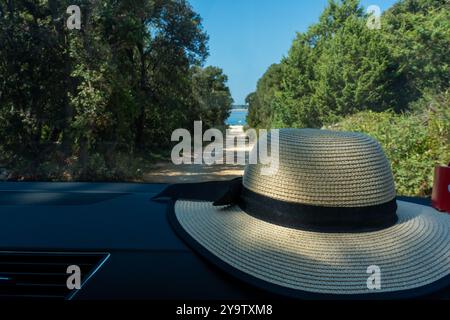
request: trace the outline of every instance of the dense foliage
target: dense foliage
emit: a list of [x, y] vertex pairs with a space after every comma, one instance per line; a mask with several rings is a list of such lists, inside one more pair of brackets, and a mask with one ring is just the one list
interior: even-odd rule
[[392, 110], [399, 112], [409, 109], [411, 104], [421, 98], [425, 92], [432, 91], [438, 93], [445, 91], [450, 85], [450, 2], [443, 0], [404, 0], [397, 3], [381, 16], [381, 29], [371, 29], [367, 27], [368, 16], [361, 8], [358, 0], [330, 0], [318, 23], [310, 27], [307, 32], [298, 34], [288, 54], [279, 64], [271, 66], [259, 82], [256, 92], [249, 95], [247, 101], [250, 107], [248, 122], [251, 127], [320, 127], [325, 124], [334, 122], [343, 117], [365, 110], [379, 111]]
[[[250, 126], [259, 128], [304, 127], [321, 127], [339, 123], [338, 128], [367, 132], [381, 141], [385, 147], [392, 161], [399, 193], [429, 195], [434, 165], [450, 163], [449, 144], [449, 122], [448, 114], [450, 107], [448, 96], [450, 88], [450, 2], [446, 0], [401, 0], [381, 16], [381, 29], [370, 29], [367, 24], [369, 17], [361, 8], [358, 0], [329, 0], [329, 4], [321, 16], [319, 22], [311, 26], [306, 33], [298, 34], [287, 56], [278, 64], [271, 66], [259, 81], [256, 92], [248, 96], [249, 111], [248, 122]], [[433, 105], [440, 106], [436, 111]]]
[[[231, 108], [231, 96], [226, 84], [227, 78], [219, 68], [201, 68], [207, 56], [207, 37], [199, 17], [185, 0], [114, 0], [110, 1], [92, 0], [0, 0], [0, 164], [8, 167], [26, 178], [53, 179], [119, 179], [136, 175], [131, 161], [148, 152], [169, 145], [172, 131], [178, 128], [190, 128], [195, 120], [205, 119], [206, 126], [223, 125]], [[70, 5], [78, 5], [82, 11], [81, 30], [69, 30], [65, 24], [70, 15], [65, 12]]]
[[226, 84], [228, 80], [227, 76], [223, 74], [222, 69], [215, 67], [208, 67], [203, 69], [198, 67], [194, 67], [193, 79], [193, 91], [197, 109], [196, 114], [198, 115], [197, 120], [201, 120], [205, 126], [210, 128], [214, 127], [216, 128], [221, 126], [230, 115], [231, 111], [230, 107], [233, 102], [230, 91]]
[[424, 196], [430, 195], [433, 186], [434, 168], [435, 164], [447, 164], [450, 160], [450, 91], [437, 96], [424, 98], [421, 103], [425, 108], [402, 114], [396, 114], [392, 112], [386, 112], [378, 113], [370, 111], [365, 111], [348, 117], [338, 124], [331, 126], [332, 129], [337, 130], [363, 132], [377, 139], [383, 147], [391, 163], [399, 195]]

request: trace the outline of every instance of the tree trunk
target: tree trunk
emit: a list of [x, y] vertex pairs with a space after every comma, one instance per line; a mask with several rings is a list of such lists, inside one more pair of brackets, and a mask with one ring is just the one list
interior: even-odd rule
[[88, 161], [88, 152], [87, 139], [84, 137], [83, 137], [79, 139], [79, 159], [82, 170], [81, 171], [81, 176], [83, 179], [85, 178], [87, 174], [86, 170]]
[[[135, 145], [138, 150], [143, 148], [144, 142], [144, 137], [145, 115], [145, 106], [141, 104], [140, 107], [139, 115], [136, 121], [136, 134]], [[138, 48], [140, 56], [140, 89], [143, 96], [145, 96], [146, 84], [146, 80], [147, 74], [145, 64], [145, 55], [144, 48], [143, 44], [138, 44]]]

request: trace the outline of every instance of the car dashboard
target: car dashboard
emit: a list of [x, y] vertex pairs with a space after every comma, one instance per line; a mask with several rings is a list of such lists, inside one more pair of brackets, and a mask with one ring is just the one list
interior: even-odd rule
[[[240, 283], [206, 263], [188, 248], [173, 232], [166, 217], [166, 204], [153, 202], [151, 198], [167, 186], [160, 184], [58, 183], [7, 183], [0, 183], [0, 216], [3, 222], [0, 226], [0, 299], [72, 299], [77, 300], [144, 299], [246, 299], [266, 295]], [[66, 283], [69, 276], [66, 269], [72, 265], [79, 266], [81, 271], [81, 289], [68, 290]]]
[[[179, 239], [172, 229], [166, 216], [166, 203], [152, 202], [151, 198], [167, 187], [163, 184], [53, 183], [4, 182], [0, 184], [0, 291], [0, 299], [55, 299], [78, 300], [110, 300], [121, 299], [146, 300], [150, 299], [167, 300], [221, 299], [236, 300], [273, 298], [273, 295], [245, 284], [211, 265], [196, 254]], [[66, 270], [72, 265], [79, 266], [81, 274], [81, 288], [68, 289], [67, 280], [70, 275]], [[438, 296], [449, 298], [450, 294], [448, 290]]]

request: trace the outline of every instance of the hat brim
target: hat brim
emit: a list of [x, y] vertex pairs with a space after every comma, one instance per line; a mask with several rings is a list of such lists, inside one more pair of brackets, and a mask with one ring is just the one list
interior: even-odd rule
[[[398, 200], [398, 222], [392, 227], [378, 231], [362, 233], [321, 233], [288, 228], [264, 222], [249, 215], [236, 206], [224, 207], [215, 207], [211, 202], [178, 200], [169, 205], [169, 218], [177, 233], [196, 251], [211, 262], [240, 279], [271, 292], [295, 298], [343, 298], [372, 299], [411, 298], [430, 294], [450, 285], [450, 217], [440, 213], [429, 207]], [[381, 288], [372, 290], [368, 288], [367, 281], [371, 274], [367, 273], [370, 266], [380, 267]]]

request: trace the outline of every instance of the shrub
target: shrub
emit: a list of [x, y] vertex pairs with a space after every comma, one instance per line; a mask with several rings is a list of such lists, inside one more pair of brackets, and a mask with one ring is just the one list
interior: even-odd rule
[[450, 161], [450, 119], [449, 96], [447, 92], [444, 99], [423, 99], [421, 111], [417, 111], [413, 113], [396, 114], [392, 112], [386, 112], [378, 113], [369, 111], [360, 113], [346, 118], [337, 124], [329, 127], [339, 130], [363, 132], [376, 139], [381, 143], [391, 163], [395, 179], [398, 194], [410, 196], [429, 196], [432, 190], [435, 165], [447, 165]]

